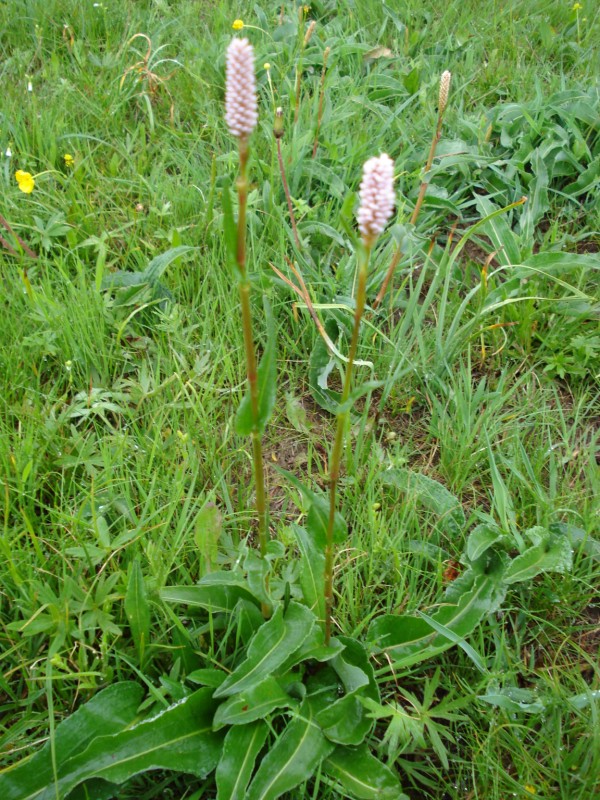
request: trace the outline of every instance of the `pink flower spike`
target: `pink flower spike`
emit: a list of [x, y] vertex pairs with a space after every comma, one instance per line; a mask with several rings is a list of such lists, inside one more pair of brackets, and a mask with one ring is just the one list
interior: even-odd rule
[[226, 63], [226, 111], [225, 118], [231, 134], [240, 138], [249, 136], [257, 124], [258, 114], [254, 65], [254, 49], [247, 39], [233, 38], [228, 48]]
[[360, 187], [360, 204], [357, 217], [360, 231], [366, 241], [371, 243], [383, 230], [391, 217], [395, 202], [395, 195], [393, 187], [394, 171], [394, 162], [386, 153], [368, 160], [363, 166], [363, 177]]

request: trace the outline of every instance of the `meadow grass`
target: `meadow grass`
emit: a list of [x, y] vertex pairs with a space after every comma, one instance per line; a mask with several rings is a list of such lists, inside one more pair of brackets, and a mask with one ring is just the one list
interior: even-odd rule
[[[183, 624], [157, 593], [168, 584], [193, 584], [207, 568], [197, 544], [200, 512], [213, 502], [224, 516], [216, 563], [227, 564], [254, 529], [252, 466], [249, 444], [234, 433], [233, 418], [244, 392], [243, 343], [235, 281], [227, 267], [220, 196], [224, 178], [234, 179], [238, 162], [223, 121], [224, 56], [234, 17], [243, 19], [256, 50], [261, 113], [250, 165], [248, 256], [259, 341], [264, 336], [259, 290], [269, 296], [278, 328], [279, 396], [264, 443], [273, 523], [291, 553], [294, 541], [285, 526], [299, 517], [296, 493], [274, 468], [277, 464], [324, 489], [334, 419], [311, 394], [309, 360], [318, 337], [309, 315], [269, 264], [288, 274], [286, 256], [300, 262], [317, 311], [334, 325], [342, 351], [355, 266], [346, 229], [364, 160], [385, 150], [397, 161], [398, 225], [373, 255], [369, 280], [374, 298], [397, 242], [408, 247], [380, 312], [367, 318], [357, 357], [374, 365], [357, 371], [384, 383], [354, 409], [353, 443], [337, 493], [351, 533], [336, 562], [336, 625], [357, 636], [377, 613], [432, 608], [459, 565], [465, 542], [412, 497], [380, 482], [387, 467], [409, 467], [439, 481], [461, 500], [469, 525], [491, 518], [508, 531], [569, 522], [583, 532], [570, 574], [547, 574], [511, 591], [501, 613], [488, 619], [468, 641], [487, 664], [482, 675], [467, 650], [456, 647], [431, 662], [396, 672], [383, 660], [375, 665], [384, 699], [399, 706], [395, 729], [380, 723], [372, 744], [398, 770], [410, 798], [590, 798], [600, 789], [599, 652], [598, 438], [600, 337], [597, 321], [599, 114], [599, 13], [592, 3], [458, 2], [443, 4], [314, 0], [307, 16], [318, 24], [304, 52], [299, 121], [294, 126], [298, 19], [293, 5], [265, 2], [12, 0], [0, 4], [0, 213], [39, 257], [29, 259], [10, 232], [1, 232], [18, 255], [0, 248], [3, 318], [0, 324], [0, 460], [2, 468], [0, 559], [0, 750], [7, 765], [32, 751], [84, 698], [116, 679], [141, 678], [153, 703], [179, 698], [182, 677], [198, 665]], [[435, 188], [417, 223], [421, 247], [412, 246], [409, 220], [436, 119], [437, 85], [445, 68], [454, 77], [432, 180]], [[142, 656], [132, 637], [124, 605], [129, 575], [140, 564], [151, 603], [151, 638]], [[124, 785], [121, 797], [213, 797], [212, 785], [162, 774]], [[513, 273], [505, 249], [515, 245], [524, 261], [534, 253], [576, 253], [585, 257], [573, 267]], [[455, 242], [483, 216], [479, 195], [506, 207], [526, 194], [530, 201], [500, 217], [505, 229], [478, 229], [453, 262]], [[277, 105], [285, 109], [283, 153], [302, 249], [295, 246], [271, 131]], [[140, 274], [156, 256], [186, 245], [145, 290], [123, 276]], [[323, 50], [330, 49], [317, 157], [312, 160]], [[288, 795], [292, 799], [342, 796], [318, 780]], [[219, 635], [202, 631], [203, 658], [219, 660]], [[20, 192], [13, 174], [20, 168], [36, 179], [32, 194]], [[493, 703], [494, 689], [515, 689], [513, 703]], [[543, 178], [542, 159], [564, 167]]]

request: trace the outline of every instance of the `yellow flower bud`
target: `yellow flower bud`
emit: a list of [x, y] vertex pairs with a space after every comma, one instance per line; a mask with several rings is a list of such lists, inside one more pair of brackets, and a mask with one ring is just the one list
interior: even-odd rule
[[235, 30], [242, 30], [244, 27], [244, 22], [240, 19], [235, 19], [231, 27]]

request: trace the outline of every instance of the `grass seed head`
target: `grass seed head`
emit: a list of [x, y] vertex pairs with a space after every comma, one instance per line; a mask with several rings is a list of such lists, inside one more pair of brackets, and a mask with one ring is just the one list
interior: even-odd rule
[[443, 72], [440, 80], [439, 93], [439, 101], [438, 105], [440, 114], [444, 114], [448, 99], [451, 80], [451, 72], [447, 70]]
[[234, 38], [227, 49], [226, 74], [226, 122], [232, 135], [239, 138], [247, 137], [251, 134], [257, 123], [258, 113], [254, 65], [254, 52], [252, 46], [247, 39]]

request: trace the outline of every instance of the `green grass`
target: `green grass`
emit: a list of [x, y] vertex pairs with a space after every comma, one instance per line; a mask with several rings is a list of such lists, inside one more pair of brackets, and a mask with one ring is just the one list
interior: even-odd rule
[[[71, 0], [13, 0], [0, 4], [0, 148], [1, 214], [39, 256], [36, 261], [0, 248], [2, 319], [0, 323], [0, 524], [0, 752], [7, 765], [34, 750], [81, 701], [109, 682], [140, 675], [164, 697], [176, 700], [180, 679], [199, 663], [172, 611], [157, 594], [165, 585], [195, 583], [205, 567], [193, 537], [199, 512], [210, 501], [224, 514], [219, 559], [228, 565], [239, 542], [252, 535], [254, 518], [250, 446], [234, 432], [233, 417], [244, 390], [243, 346], [235, 281], [226, 266], [220, 193], [225, 177], [234, 180], [237, 160], [223, 121], [224, 55], [234, 17], [242, 17], [256, 50], [262, 112], [250, 166], [249, 258], [260, 339], [260, 288], [270, 296], [278, 326], [279, 393], [276, 414], [265, 440], [273, 525], [293, 556], [293, 538], [285, 526], [298, 517], [296, 492], [271, 466], [277, 463], [313, 485], [325, 487], [333, 418], [316, 404], [309, 391], [309, 358], [318, 336], [309, 317], [268, 263], [287, 273], [285, 255], [298, 261], [317, 307], [338, 302], [335, 320], [346, 324], [355, 263], [344, 221], [365, 158], [386, 150], [396, 161], [398, 216], [394, 235], [407, 252], [381, 313], [364, 330], [358, 358], [373, 361], [373, 375], [385, 384], [357, 410], [339, 501], [351, 532], [337, 559], [336, 622], [345, 633], [360, 635], [377, 612], [427, 610], [437, 604], [465, 545], [412, 497], [381, 483], [388, 466], [407, 466], [442, 482], [462, 503], [469, 525], [490, 517], [508, 531], [565, 522], [598, 537], [598, 430], [600, 355], [597, 278], [600, 225], [596, 195], [600, 161], [599, 13], [589, 1], [577, 15], [569, 2], [451, 2], [447, 4], [315, 0], [309, 13], [318, 25], [306, 51], [300, 121], [293, 129], [294, 69], [298, 54], [291, 2], [285, 2], [287, 29], [278, 28], [279, 4], [106, 0], [98, 5]], [[598, 548], [579, 546], [569, 575], [548, 574], [510, 592], [502, 612], [486, 621], [469, 642], [487, 662], [485, 677], [461, 648], [395, 675], [384, 662], [376, 664], [383, 697], [415, 713], [396, 745], [378, 728], [372, 744], [398, 768], [410, 798], [503, 800], [514, 796], [588, 800], [600, 787]], [[414, 235], [408, 224], [436, 119], [437, 84], [444, 68], [454, 75], [433, 181], [438, 202], [425, 204]], [[151, 600], [152, 638], [142, 665], [123, 610], [129, 573], [139, 561]], [[99, 288], [116, 271], [141, 272], [153, 258], [179, 244], [193, 246], [166, 267], [159, 289], [131, 299], [124, 288]], [[263, 63], [269, 61], [277, 103], [285, 108], [284, 155], [304, 252], [296, 254], [272, 138], [272, 103]], [[213, 797], [212, 787], [163, 774], [129, 782], [122, 797]], [[530, 203], [499, 216], [501, 248], [490, 225], [476, 231], [454, 263], [448, 262], [454, 245], [483, 215], [478, 196], [505, 207], [526, 193]], [[455, 703], [454, 718], [438, 720], [448, 762], [403, 691], [422, 701], [433, 681], [439, 681], [431, 705]], [[533, 252], [586, 254], [574, 267], [518, 273], [503, 249], [513, 245], [524, 262]], [[545, 709], [504, 710], [480, 700], [493, 686], [532, 690]], [[331, 48], [318, 158], [311, 160], [323, 51]], [[392, 235], [385, 235], [373, 257], [370, 284], [373, 298], [392, 255]], [[141, 32], [152, 41], [148, 68], [162, 79], [153, 85], [133, 68], [147, 52]], [[289, 798], [340, 797], [323, 784], [309, 784]], [[33, 194], [21, 194], [13, 176], [18, 168], [36, 176]], [[488, 285], [462, 306], [492, 252]], [[365, 61], [363, 55], [377, 46], [389, 47], [393, 57]], [[204, 655], [218, 657], [218, 641], [206, 633]], [[597, 692], [577, 708], [567, 698]], [[537, 157], [552, 165], [546, 177]]]

